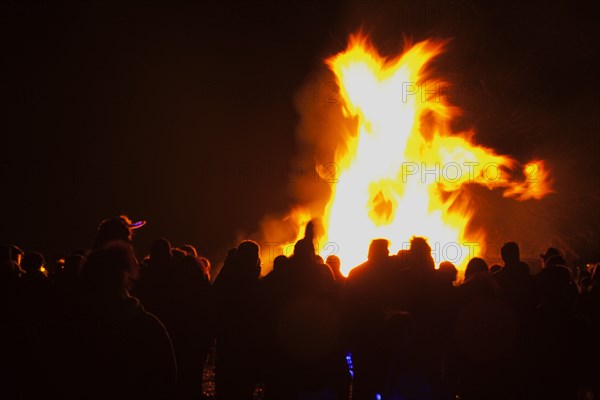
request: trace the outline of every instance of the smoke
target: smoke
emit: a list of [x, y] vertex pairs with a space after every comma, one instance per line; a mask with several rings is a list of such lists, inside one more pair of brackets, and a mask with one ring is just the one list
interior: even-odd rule
[[[540, 200], [517, 201], [503, 198], [501, 190], [470, 186], [464, 188], [464, 195], [473, 199], [468, 205], [475, 210], [470, 229], [486, 231], [487, 241], [481, 254], [490, 262], [499, 262], [499, 249], [506, 240], [520, 242], [522, 258], [533, 264], [539, 262], [539, 255], [549, 246], [561, 248], [570, 263], [600, 260], [600, 185], [599, 141], [596, 133], [599, 122], [596, 85], [572, 86], [564, 73], [580, 71], [584, 83], [587, 76], [593, 76], [593, 67], [586, 56], [598, 50], [598, 44], [586, 32], [585, 26], [575, 22], [582, 11], [572, 10], [574, 15], [566, 18], [564, 10], [524, 6], [518, 14], [468, 3], [447, 9], [437, 9], [432, 2], [424, 9], [385, 8], [385, 12], [356, 4], [348, 9], [338, 30], [354, 31], [363, 23], [378, 27], [371, 37], [384, 54], [395, 54], [406, 41], [400, 40], [407, 31], [417, 40], [433, 36], [453, 39], [446, 55], [437, 60], [434, 69], [443, 78], [453, 83], [456, 90], [451, 101], [465, 112], [453, 125], [456, 130], [475, 129], [477, 142], [514, 157], [521, 162], [534, 159], [544, 160], [554, 182], [553, 193]], [[295, 103], [300, 119], [297, 131], [297, 156], [291, 162], [299, 173], [287, 186], [295, 207], [288, 212], [264, 217], [260, 229], [261, 242], [286, 243], [296, 240], [304, 227], [297, 223], [321, 215], [339, 171], [334, 162], [355, 133], [356, 121], [344, 117], [334, 76], [323, 64], [310, 75], [296, 93]], [[544, 26], [559, 16], [566, 27], [570, 22], [577, 28], [569, 31], [549, 30]], [[336, 45], [345, 40], [345, 33], [337, 33]], [[516, 24], [523, 29], [509, 28]]]

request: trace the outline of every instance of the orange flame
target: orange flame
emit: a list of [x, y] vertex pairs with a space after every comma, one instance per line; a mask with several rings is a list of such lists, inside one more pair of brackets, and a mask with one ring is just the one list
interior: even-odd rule
[[[331, 185], [331, 196], [323, 212], [324, 241], [334, 242], [338, 248], [344, 274], [365, 260], [369, 243], [374, 238], [390, 239], [392, 252], [407, 247], [411, 236], [425, 236], [431, 244], [437, 264], [447, 258], [463, 270], [469, 257], [474, 257], [485, 242], [485, 232], [473, 232], [468, 229], [474, 212], [464, 188], [470, 184], [483, 185], [490, 189], [504, 188], [503, 196], [520, 200], [539, 199], [552, 191], [550, 177], [543, 161], [535, 160], [521, 166], [516, 160], [473, 142], [474, 131], [453, 133], [449, 125], [461, 111], [447, 102], [443, 94], [447, 84], [432, 77], [427, 67], [431, 61], [442, 52], [444, 43], [429, 41], [417, 43], [401, 55], [392, 59], [384, 59], [363, 35], [351, 36], [347, 49], [325, 61], [335, 75], [340, 90], [343, 116], [356, 122], [356, 131], [336, 154], [337, 180], [323, 179]], [[330, 179], [330, 167], [317, 169], [327, 169]]]

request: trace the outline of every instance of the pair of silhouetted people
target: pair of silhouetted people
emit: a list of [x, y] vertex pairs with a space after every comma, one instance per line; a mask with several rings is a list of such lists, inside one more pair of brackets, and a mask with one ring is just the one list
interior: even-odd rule
[[210, 349], [213, 337], [214, 300], [207, 269], [200, 260], [195, 249], [189, 245], [175, 250], [165, 238], [152, 242], [150, 254], [141, 270], [141, 276], [134, 291], [146, 308], [160, 319], [167, 329], [173, 344], [178, 367], [177, 394], [178, 399], [193, 399], [201, 397], [202, 393], [201, 379], [206, 358]]

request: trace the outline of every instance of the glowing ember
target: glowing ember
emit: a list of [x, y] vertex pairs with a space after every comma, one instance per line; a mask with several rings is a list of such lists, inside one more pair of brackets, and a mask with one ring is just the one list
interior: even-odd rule
[[[344, 116], [356, 121], [356, 132], [345, 145], [345, 152], [336, 152], [335, 163], [339, 171], [336, 182], [331, 182], [331, 196], [323, 215], [324, 237], [319, 242], [333, 242], [338, 246], [344, 274], [365, 260], [369, 243], [373, 238], [388, 238], [393, 252], [407, 247], [411, 236], [425, 236], [430, 243], [437, 263], [447, 259], [463, 269], [469, 257], [475, 257], [485, 242], [485, 232], [472, 232], [468, 228], [473, 212], [464, 188], [466, 184], [484, 185], [489, 188], [505, 187], [504, 196], [520, 200], [538, 199], [551, 192], [549, 176], [542, 161], [533, 161], [522, 166], [515, 160], [472, 142], [474, 132], [451, 132], [450, 123], [461, 111], [446, 102], [443, 93], [448, 84], [432, 78], [426, 68], [429, 62], [441, 53], [443, 44], [427, 41], [416, 44], [398, 58], [384, 60], [365, 38], [359, 35], [351, 37], [348, 49], [325, 61], [336, 77], [340, 90]], [[330, 250], [323, 248], [324, 257]], [[514, 173], [521, 168], [523, 173]]]

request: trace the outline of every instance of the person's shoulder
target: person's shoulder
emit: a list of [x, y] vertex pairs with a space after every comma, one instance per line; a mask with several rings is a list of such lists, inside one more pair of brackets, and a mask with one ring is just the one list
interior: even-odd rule
[[371, 274], [371, 272], [370, 263], [367, 261], [355, 267], [349, 272], [348, 279], [350, 282], [363, 279]]
[[135, 297], [131, 296], [129, 299], [130, 303], [135, 303], [135, 322], [143, 329], [150, 333], [163, 334], [168, 335], [167, 331], [164, 325], [160, 319], [155, 315], [149, 312], [145, 309], [140, 301]]

